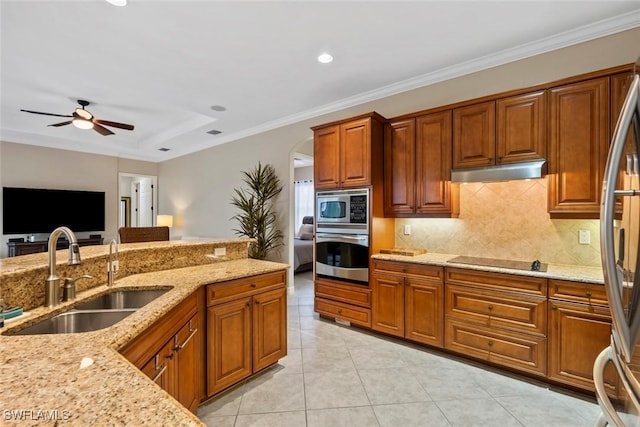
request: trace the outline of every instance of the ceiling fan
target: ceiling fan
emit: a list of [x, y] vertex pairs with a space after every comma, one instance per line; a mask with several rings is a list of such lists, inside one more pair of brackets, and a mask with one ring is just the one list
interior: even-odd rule
[[72, 124], [81, 129], [93, 129], [104, 136], [111, 135], [115, 133], [103, 126], [113, 127], [128, 130], [134, 130], [134, 126], [127, 124], [104, 120], [96, 119], [85, 107], [91, 104], [90, 102], [85, 100], [76, 100], [81, 107], [82, 108], [76, 108], [72, 115], [65, 115], [27, 110], [21, 109], [20, 111], [31, 113], [52, 116], [73, 118], [70, 120], [66, 121], [49, 125], [49, 126], [58, 127]]

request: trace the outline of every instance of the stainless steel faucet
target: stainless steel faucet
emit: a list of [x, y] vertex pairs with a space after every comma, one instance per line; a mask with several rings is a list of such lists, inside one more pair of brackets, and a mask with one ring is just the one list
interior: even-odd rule
[[67, 227], [62, 226], [55, 229], [50, 235], [48, 243], [48, 253], [49, 275], [45, 282], [45, 301], [44, 305], [47, 307], [52, 307], [58, 304], [60, 300], [60, 280], [56, 273], [56, 252], [57, 242], [61, 234], [65, 234], [69, 242], [69, 252], [68, 265], [76, 265], [81, 264], [80, 252], [76, 237], [72, 231]]
[[[113, 286], [113, 279], [117, 272], [118, 268], [118, 245], [115, 239], [111, 239], [109, 246], [109, 256], [107, 269], [108, 269], [107, 275], [108, 281], [108, 285], [109, 287]], [[115, 263], [113, 257], [113, 250], [115, 247]]]

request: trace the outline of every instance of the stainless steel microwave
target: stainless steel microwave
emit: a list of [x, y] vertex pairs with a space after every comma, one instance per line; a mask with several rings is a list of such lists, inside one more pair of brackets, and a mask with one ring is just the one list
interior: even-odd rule
[[320, 191], [316, 193], [316, 231], [319, 233], [340, 233], [369, 234], [370, 210], [369, 202], [370, 196], [370, 192], [368, 188], [363, 189]]

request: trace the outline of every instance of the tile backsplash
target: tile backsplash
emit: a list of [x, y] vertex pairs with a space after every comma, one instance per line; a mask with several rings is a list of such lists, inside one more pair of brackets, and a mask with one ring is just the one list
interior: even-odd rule
[[[547, 263], [601, 266], [600, 249], [599, 220], [584, 220], [550, 219], [547, 209], [547, 178], [532, 180], [526, 180], [491, 183], [469, 183], [460, 185], [460, 216], [456, 219], [395, 219], [395, 243], [397, 248], [421, 248], [433, 253], [439, 253], [530, 261], [537, 259]], [[590, 244], [579, 244], [579, 230], [590, 231]], [[410, 224], [411, 235], [404, 235], [405, 224]]]

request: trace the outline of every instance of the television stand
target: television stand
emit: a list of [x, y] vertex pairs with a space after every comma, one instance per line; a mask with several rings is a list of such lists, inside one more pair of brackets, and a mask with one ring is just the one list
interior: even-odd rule
[[[11, 241], [7, 242], [8, 248], [8, 257], [12, 257], [34, 253], [47, 252], [48, 250], [48, 240], [43, 240], [41, 241], [36, 241], [32, 242], [24, 241]], [[93, 238], [77, 239], [79, 246], [99, 245], [103, 244], [103, 237], [91, 237]], [[59, 239], [56, 246], [57, 250], [69, 248], [69, 241], [65, 239]]]

